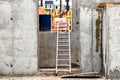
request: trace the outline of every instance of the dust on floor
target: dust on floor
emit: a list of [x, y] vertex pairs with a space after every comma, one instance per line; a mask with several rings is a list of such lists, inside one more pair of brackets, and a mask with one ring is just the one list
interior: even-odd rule
[[90, 79], [86, 78], [88, 79], [84, 78], [83, 79], [77, 78], [69, 78], [65, 79], [67, 78], [63, 79], [58, 76], [57, 77], [55, 76], [41, 76], [43, 77], [39, 76], [25, 76], [19, 77], [15, 77], [5, 76], [7, 77], [3, 76], [3, 78], [1, 75], [0, 80], [105, 80], [103, 79]]

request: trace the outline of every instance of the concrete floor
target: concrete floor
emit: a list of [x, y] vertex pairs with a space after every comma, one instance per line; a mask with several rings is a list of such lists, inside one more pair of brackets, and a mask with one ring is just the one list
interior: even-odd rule
[[[64, 72], [60, 72], [57, 77], [55, 74], [55, 68], [44, 68], [46, 69], [43, 68], [41, 69], [39, 69], [37, 73], [33, 75], [25, 75], [27, 76], [23, 75], [9, 76], [0, 76], [0, 80], [105, 80], [101, 78], [92, 78], [94, 79], [86, 78], [61, 78], [61, 76], [70, 75], [70, 74], [69, 74]], [[79, 73], [79, 70], [81, 69], [77, 68], [72, 68], [72, 73], [71, 74], [77, 73]]]
[[99, 79], [101, 78], [94, 79], [82, 78], [84, 79], [80, 78], [75, 78], [77, 79], [73, 78], [65, 79], [61, 79], [60, 77], [52, 76], [47, 77], [43, 76], [44, 77], [38, 76], [30, 76], [16, 77], [6, 77], [8, 76], [4, 77], [6, 76], [2, 77], [1, 75], [0, 80], [106, 80], [104, 79]]
[[[48, 76], [54, 75], [53, 76], [56, 74], [56, 69], [54, 68], [41, 68], [40, 70], [39, 68], [37, 75], [40, 75], [45, 76], [43, 75]], [[80, 73], [80, 68], [72, 68], [71, 70], [71, 74], [76, 74]], [[70, 75], [70, 73], [69, 72], [65, 72], [61, 70], [65, 70], [61, 68], [62, 69], [58, 69], [62, 71], [60, 72], [58, 72], [58, 76], [66, 75]]]

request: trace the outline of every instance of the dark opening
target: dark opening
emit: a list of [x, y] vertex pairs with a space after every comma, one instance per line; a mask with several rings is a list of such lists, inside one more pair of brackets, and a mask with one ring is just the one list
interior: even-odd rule
[[97, 76], [67, 76], [65, 77], [61, 77], [64, 78], [86, 78], [84, 79], [89, 78], [89, 79], [92, 78], [101, 78]]

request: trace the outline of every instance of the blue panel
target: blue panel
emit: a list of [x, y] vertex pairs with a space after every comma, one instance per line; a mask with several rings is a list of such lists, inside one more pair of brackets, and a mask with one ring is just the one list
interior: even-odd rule
[[40, 26], [39, 27], [40, 31], [50, 31], [51, 29], [51, 15], [39, 15], [39, 22]]

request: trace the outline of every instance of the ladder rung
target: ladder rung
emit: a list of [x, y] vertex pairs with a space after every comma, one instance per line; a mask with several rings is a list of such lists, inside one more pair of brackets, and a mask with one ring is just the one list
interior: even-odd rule
[[[58, 27], [61, 28], [67, 28], [66, 25], [62, 26], [64, 25]], [[55, 25], [55, 27], [56, 27], [56, 26]]]
[[59, 39], [70, 39], [67, 37], [59, 37]]
[[69, 41], [65, 40], [59, 40], [58, 43], [71, 43]]
[[58, 49], [58, 51], [69, 51], [69, 49]]
[[70, 43], [67, 41], [59, 41], [59, 43]]
[[55, 30], [59, 32], [68, 32], [70, 30], [66, 29], [63, 29], [62, 27], [60, 28], [58, 29], [60, 30], [54, 29]]
[[62, 32], [68, 31], [66, 32], [70, 31], [66, 29], [67, 30], [65, 30], [61, 28], [62, 29], [56, 30], [58, 29], [54, 29], [51, 31], [58, 31], [59, 33]]
[[69, 50], [67, 51], [68, 50], [64, 51], [57, 51], [62, 53], [63, 52], [69, 52]]
[[58, 64], [58, 66], [64, 66], [62, 67], [67, 66], [71, 66], [68, 64]]
[[62, 35], [67, 35], [68, 37], [69, 33], [67, 32], [60, 32], [57, 34]]
[[69, 52], [69, 50], [64, 50], [60, 49], [62, 50], [58, 50], [58, 52]]
[[66, 32], [59, 32], [59, 35], [68, 35], [68, 33]]
[[57, 45], [60, 46], [70, 46], [68, 45]]
[[71, 71], [66, 69], [66, 70], [59, 69], [61, 70], [57, 69], [59, 70], [56, 70], [60, 72], [61, 71], [66, 71], [70, 72]]
[[69, 59], [57, 59], [60, 61], [69, 61]]
[[57, 54], [60, 55], [65, 55], [65, 56], [70, 54]]

